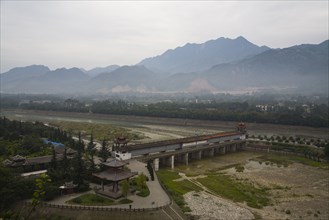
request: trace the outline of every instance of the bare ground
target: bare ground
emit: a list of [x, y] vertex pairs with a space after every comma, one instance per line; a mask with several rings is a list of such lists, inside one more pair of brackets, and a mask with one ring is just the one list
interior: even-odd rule
[[[257, 217], [265, 219], [329, 219], [329, 174], [328, 170], [324, 170], [296, 163], [294, 163], [286, 167], [280, 168], [273, 166], [266, 167], [261, 169], [245, 168], [245, 172], [239, 173], [233, 172], [229, 169], [226, 170], [227, 173], [238, 178], [246, 179], [256, 185], [277, 188], [271, 190], [271, 196], [272, 204], [262, 209], [253, 209], [243, 204], [234, 204], [240, 207], [249, 209]], [[80, 121], [94, 123], [107, 123], [127, 128], [134, 132], [141, 132], [148, 136], [140, 142], [147, 142], [170, 139], [189, 136], [222, 131], [234, 130], [236, 122], [210, 121], [160, 118], [131, 116], [108, 115], [81, 113], [53, 112], [43, 111], [7, 110], [1, 110], [1, 115], [20, 120], [37, 120], [45, 122], [53, 120]], [[297, 126], [248, 123], [247, 125], [249, 134], [256, 134], [296, 136], [311, 138], [322, 138], [329, 139], [329, 135], [328, 128], [316, 128]], [[189, 163], [191, 164], [187, 167], [181, 166], [183, 172], [188, 172], [198, 175], [204, 174], [205, 170], [212, 170], [221, 169], [226, 166], [236, 164], [246, 164], [248, 160], [261, 155], [260, 153], [246, 152], [241, 152]], [[154, 215], [150, 214], [150, 219], [160, 215], [158, 213]]]
[[[236, 178], [245, 180], [257, 186], [271, 188], [270, 193], [271, 204], [261, 209], [257, 209], [251, 208], [244, 204], [235, 204], [238, 211], [241, 208], [249, 209], [256, 217], [267, 220], [274, 219], [329, 219], [329, 171], [297, 163], [293, 163], [284, 168], [284, 166], [270, 165], [255, 166], [256, 161], [251, 161], [255, 163], [249, 163], [249, 160], [262, 155], [260, 153], [248, 152], [237, 152], [239, 153], [229, 154], [213, 158], [192, 162], [189, 167], [183, 166], [179, 166], [178, 171], [194, 175], [200, 175], [208, 171], [220, 170], [217, 172], [224, 172]], [[194, 215], [199, 216], [202, 214], [202, 210], [195, 206], [194, 202], [200, 200], [200, 196], [194, 196], [188, 195], [187, 200]], [[228, 165], [245, 164], [245, 171], [236, 173], [234, 168], [225, 169]], [[229, 216], [233, 206], [220, 206], [227, 211], [221, 209], [222, 214]], [[214, 213], [219, 207], [208, 202], [208, 207], [212, 207]], [[233, 219], [243, 219], [237, 210]], [[223, 201], [222, 197], [217, 201]], [[190, 202], [194, 197], [195, 201]]]
[[[0, 115], [21, 120], [35, 120], [44, 121], [55, 120], [80, 121], [94, 123], [108, 123], [132, 129], [141, 130], [146, 132], [156, 130], [159, 132], [171, 133], [169, 136], [165, 134], [164, 136], [158, 138], [162, 140], [164, 138], [169, 139], [175, 137], [175, 135], [182, 136], [188, 136], [210, 132], [211, 133], [222, 131], [227, 131], [234, 130], [237, 122], [227, 121], [202, 120], [182, 119], [169, 118], [123, 115], [96, 114], [90, 113], [57, 112], [51, 111], [45, 111], [27, 110], [15, 109], [11, 110], [5, 109], [1, 109]], [[247, 123], [247, 129], [249, 134], [297, 136], [308, 138], [318, 138], [329, 139], [329, 128], [318, 128], [299, 126], [253, 123]], [[156, 125], [158, 129], [151, 127]], [[177, 128], [179, 131], [177, 134]]]

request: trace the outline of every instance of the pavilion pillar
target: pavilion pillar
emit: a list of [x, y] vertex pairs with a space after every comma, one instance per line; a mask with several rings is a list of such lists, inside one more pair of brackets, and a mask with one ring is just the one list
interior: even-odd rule
[[118, 193], [118, 182], [116, 181], [114, 182], [113, 183], [113, 190], [112, 191], [116, 193], [117, 191]]
[[103, 178], [101, 181], [101, 185], [102, 191], [104, 191], [104, 187]]
[[157, 171], [159, 170], [159, 158], [155, 158], [153, 162], [154, 166], [154, 170]]

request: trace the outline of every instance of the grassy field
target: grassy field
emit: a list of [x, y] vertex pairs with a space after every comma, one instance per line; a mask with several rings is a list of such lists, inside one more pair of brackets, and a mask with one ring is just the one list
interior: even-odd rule
[[267, 162], [275, 164], [279, 166], [287, 167], [289, 165], [295, 162], [310, 166], [319, 168], [327, 170], [329, 169], [329, 164], [324, 162], [320, 162], [316, 161], [303, 157], [296, 156], [292, 155], [282, 155], [272, 154], [268, 154], [252, 159], [261, 162]]
[[69, 204], [73, 204], [93, 206], [100, 206], [109, 205], [113, 205], [114, 201], [113, 200], [98, 196], [99, 195], [91, 194], [85, 194], [68, 201]]
[[[206, 177], [202, 178], [197, 178], [196, 181], [200, 183], [211, 191], [222, 197], [229, 199], [235, 202], [246, 202], [248, 206], [255, 208], [261, 208], [269, 204], [269, 200], [268, 195], [267, 188], [258, 188], [249, 183], [245, 181], [239, 181], [227, 175], [222, 174], [216, 172], [223, 169], [216, 169], [211, 172], [209, 171], [206, 172]], [[178, 181], [176, 180], [182, 177], [176, 172], [171, 171], [162, 169], [157, 172], [158, 176], [165, 186], [170, 192], [173, 197], [176, 203], [179, 203], [180, 207], [185, 207], [185, 203], [182, 199], [184, 194], [191, 191], [198, 191], [202, 190], [200, 187], [185, 179], [185, 180]], [[243, 172], [241, 169], [242, 166], [232, 165], [230, 166], [225, 166], [226, 169], [232, 167], [236, 168], [236, 170]], [[190, 171], [188, 177], [195, 177], [197, 174]], [[182, 171], [181, 167], [179, 170]]]
[[175, 200], [185, 212], [190, 210], [186, 201], [184, 201], [184, 194], [191, 191], [198, 191], [196, 195], [201, 191], [205, 190], [213, 194], [231, 201], [247, 205], [254, 215], [260, 219], [267, 219], [268, 215], [272, 219], [295, 219], [307, 217], [313, 210], [317, 210], [318, 215], [323, 219], [327, 219], [329, 212], [327, 208], [329, 195], [328, 188], [328, 163], [314, 161], [307, 158], [290, 155], [271, 154], [256, 152], [243, 151], [216, 157], [189, 161], [189, 166], [181, 165], [177, 165], [174, 170], [162, 169], [157, 173], [159, 178]]
[[120, 204], [127, 204], [132, 203], [132, 201], [128, 199], [123, 199], [118, 201], [114, 201], [110, 199], [106, 198], [93, 194], [85, 194], [68, 201], [69, 204], [83, 205], [90, 206], [106, 206]]
[[243, 181], [238, 181], [227, 175], [221, 174], [213, 174], [203, 178], [198, 178], [197, 181], [215, 193], [220, 196], [231, 200], [235, 202], [241, 202], [241, 203], [245, 202], [249, 207], [256, 208], [261, 208], [268, 205], [270, 201], [269, 197], [269, 193], [267, 192], [268, 188], [258, 188], [247, 182]]
[[157, 170], [157, 175], [162, 184], [166, 187], [172, 197], [176, 203], [182, 210], [183, 212], [187, 212], [191, 210], [189, 208], [186, 204], [183, 197], [184, 194], [191, 191], [199, 191], [202, 189], [201, 188], [187, 180], [178, 181], [174, 181], [180, 178], [179, 174], [177, 172], [173, 172], [169, 170], [162, 169], [158, 171]]
[[93, 134], [94, 138], [100, 141], [104, 138], [107, 140], [112, 140], [119, 136], [123, 136], [127, 137], [132, 140], [138, 140], [144, 138], [141, 134], [133, 133], [131, 132], [127, 129], [120, 127], [108, 124], [99, 124], [83, 122], [75, 122], [61, 121], [55, 122], [48, 123], [53, 126], [58, 127], [73, 134], [77, 136], [80, 131], [82, 136], [82, 137], [86, 139], [90, 138], [91, 133]]

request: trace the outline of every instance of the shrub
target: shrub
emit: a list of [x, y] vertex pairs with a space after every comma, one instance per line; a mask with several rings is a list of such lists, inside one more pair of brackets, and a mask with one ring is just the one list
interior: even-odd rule
[[152, 162], [150, 161], [148, 161], [147, 164], [147, 168], [150, 174], [151, 180], [154, 181], [154, 171], [152, 166]]
[[79, 197], [72, 199], [72, 202], [79, 204], [83, 203], [82, 202], [82, 199]]
[[60, 191], [58, 187], [58, 186], [52, 184], [47, 186], [46, 187], [45, 192], [46, 190], [45, 199], [47, 201], [54, 199], [55, 197], [60, 195]]
[[139, 190], [141, 191], [136, 194], [137, 195], [143, 197], [147, 197], [150, 193], [150, 192], [147, 186], [146, 187], [146, 188], [141, 189], [143, 190]]
[[77, 188], [77, 191], [80, 192], [85, 192], [89, 190], [90, 190], [89, 184], [87, 183], [82, 183], [84, 184], [80, 184]]
[[121, 204], [128, 204], [134, 202], [132, 200], [126, 199], [122, 199], [118, 202]]

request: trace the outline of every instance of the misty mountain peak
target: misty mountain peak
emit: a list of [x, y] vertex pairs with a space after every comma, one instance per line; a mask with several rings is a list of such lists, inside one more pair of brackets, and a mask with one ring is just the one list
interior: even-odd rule
[[21, 67], [17, 67], [13, 68], [7, 72], [1, 74], [1, 79], [6, 81], [19, 80], [28, 78], [33, 77], [37, 77], [42, 75], [46, 73], [51, 70], [46, 66], [42, 65], [31, 65], [29, 66]]
[[[206, 91], [210, 92], [243, 90], [248, 88], [257, 89], [285, 88], [293, 91], [328, 92], [328, 40], [316, 45], [312, 44], [304, 44], [281, 49], [270, 49], [266, 47], [258, 47], [242, 37], [234, 39], [220, 38], [199, 44], [190, 44], [167, 51], [163, 54], [153, 58], [146, 59], [138, 65], [132, 66], [111, 66], [92, 69], [101, 73], [92, 78], [78, 68], [60, 68], [51, 72], [47, 66], [37, 65], [15, 68], [1, 75], [1, 91], [18, 93], [87, 93], [138, 92], [187, 92]], [[180, 71], [182, 72], [169, 74], [163, 70]], [[184, 71], [191, 71], [201, 68], [209, 69], [184, 73]], [[151, 64], [156, 67], [165, 67], [163, 68], [148, 68]]]
[[163, 72], [175, 73], [182, 72], [196, 72], [208, 69], [215, 65], [240, 60], [249, 56], [258, 54], [268, 49], [267, 47], [259, 47], [251, 43], [241, 36], [235, 39], [231, 39], [222, 37], [215, 40], [210, 40], [201, 44], [188, 43], [181, 47], [177, 47], [176, 49], [168, 50], [161, 55], [154, 57], [145, 59], [137, 65], [144, 65], [150, 69], [157, 69]]

